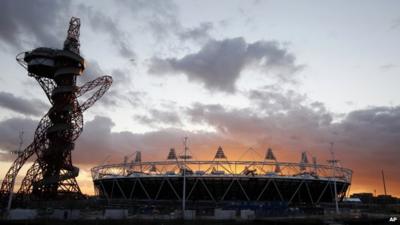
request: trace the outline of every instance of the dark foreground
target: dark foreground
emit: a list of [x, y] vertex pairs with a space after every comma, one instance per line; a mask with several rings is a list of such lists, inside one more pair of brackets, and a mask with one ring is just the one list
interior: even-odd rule
[[154, 205], [150, 202], [146, 205], [135, 205], [131, 202], [105, 202], [95, 199], [61, 201], [37, 201], [23, 202], [15, 202], [14, 207], [8, 212], [2, 212], [0, 216], [0, 225], [11, 224], [56, 224], [64, 225], [74, 224], [78, 225], [105, 224], [119, 225], [130, 224], [139, 224], [150, 225], [154, 224], [171, 225], [181, 225], [185, 224], [192, 225], [247, 224], [251, 225], [272, 224], [278, 224], [282, 225], [289, 224], [331, 224], [350, 224], [387, 224], [400, 225], [400, 204], [385, 204], [339, 203], [340, 213], [336, 214], [335, 205], [331, 203], [315, 206], [300, 205], [294, 206], [275, 202], [271, 202], [263, 204], [255, 202], [241, 202], [241, 204], [228, 204], [215, 206], [197, 205], [197, 208], [190, 208], [186, 210], [183, 219], [183, 214], [179, 207], [172, 204]]
[[295, 225], [299, 224], [315, 225], [319, 224], [336, 225], [351, 225], [362, 224], [369, 225], [400, 224], [398, 216], [378, 214], [376, 215], [365, 215], [359, 218], [355, 218], [346, 216], [324, 216], [300, 217], [285, 218], [285, 217], [266, 218], [250, 221], [246, 220], [184, 220], [177, 219], [175, 220], [154, 220], [132, 219], [112, 219], [114, 220], [107, 219], [85, 220], [62, 220], [46, 219], [24, 220], [0, 220], [0, 225], [12, 224], [17, 225], [21, 224], [42, 225], [52, 224], [53, 225], [107, 225], [111, 224], [118, 225], [132, 224], [149, 225], [181, 225], [185, 224], [190, 225], [214, 225], [237, 224], [259, 225], [263, 224], [274, 225]]

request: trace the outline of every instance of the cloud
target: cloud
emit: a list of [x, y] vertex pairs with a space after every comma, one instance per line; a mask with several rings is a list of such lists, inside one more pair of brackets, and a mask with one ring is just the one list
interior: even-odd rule
[[122, 86], [126, 85], [129, 86], [131, 81], [131, 77], [128, 71], [118, 68], [112, 69], [109, 71], [105, 71], [96, 60], [92, 59], [88, 59], [87, 61], [86, 59], [86, 68], [83, 73], [82, 76], [78, 77], [78, 81], [80, 85], [104, 75], [111, 75], [113, 78], [113, 86]]
[[262, 89], [256, 90], [251, 90], [247, 93], [249, 100], [255, 103], [256, 106], [261, 110], [270, 114], [273, 113], [281, 113], [293, 109], [300, 107], [302, 103], [306, 101], [307, 97], [305, 95], [301, 95], [293, 91], [284, 92], [278, 88], [271, 86], [267, 86]]
[[[309, 142], [315, 141], [314, 147], [325, 143], [328, 137], [323, 136], [319, 136], [321, 130], [326, 131], [331, 124], [332, 116], [321, 103], [315, 102], [311, 103], [307, 103], [305, 97], [292, 92], [280, 93], [273, 91], [258, 91], [249, 92], [252, 103], [252, 107], [240, 108], [226, 108], [222, 105], [217, 104], [211, 105], [206, 105], [197, 103], [187, 109], [187, 113], [193, 123], [197, 123], [214, 127], [217, 132], [223, 134], [227, 137], [238, 140], [250, 146], [260, 146], [260, 143], [264, 143], [262, 147], [265, 148], [267, 143], [273, 146], [286, 149], [310, 148]], [[328, 136], [330, 132], [325, 132]]]
[[37, 116], [44, 115], [44, 113], [49, 107], [50, 106], [37, 99], [30, 99], [30, 100], [16, 96], [11, 93], [5, 92], [0, 91], [0, 106], [2, 107], [24, 115], [28, 115]]
[[172, 111], [168, 111], [155, 109], [151, 109], [149, 112], [149, 115], [141, 115], [135, 116], [135, 119], [144, 124], [150, 125], [151, 126], [163, 124], [169, 125], [173, 125], [177, 126], [182, 125], [182, 122], [179, 116], [176, 112]]
[[[23, 138], [23, 148], [28, 145], [33, 139], [33, 135], [36, 127], [39, 121], [26, 118], [12, 118], [0, 122], [0, 149], [6, 151], [10, 151], [17, 150], [19, 145], [19, 132], [24, 131]], [[13, 157], [9, 154], [1, 154], [0, 158], [4, 160], [9, 160]]]
[[181, 30], [181, 25], [178, 19], [177, 20], [178, 9], [177, 5], [171, 0], [158, 0], [152, 1], [140, 0], [136, 0], [132, 1], [128, 0], [129, 1], [121, 1], [119, 5], [123, 11], [127, 12], [132, 18], [132, 21], [140, 21], [140, 25], [144, 28], [149, 30], [158, 41], [165, 40], [168, 36], [172, 35]]
[[187, 55], [181, 58], [166, 58], [164, 59], [156, 57], [152, 58], [149, 70], [150, 74], [161, 75], [176, 73], [184, 73], [190, 80], [202, 83], [207, 88], [212, 91], [221, 91], [231, 93], [236, 91], [236, 83], [242, 71], [247, 68], [255, 68], [259, 69], [265, 74], [283, 81], [288, 82], [293, 80], [293, 74], [303, 67], [295, 64], [295, 55], [288, 52], [288, 50], [280, 46], [278, 42], [272, 41], [259, 41], [252, 43], [247, 43], [242, 37], [229, 39], [220, 40], [211, 40], [204, 45], [198, 52]]
[[367, 145], [371, 148], [373, 148], [378, 151], [384, 148], [391, 151], [396, 152], [400, 151], [398, 147], [400, 143], [399, 136], [400, 138], [400, 106], [396, 107], [373, 107], [366, 109], [353, 111], [349, 113], [340, 125], [340, 132], [347, 134], [342, 139], [348, 142], [354, 139], [360, 141], [354, 144], [354, 146], [363, 146]]
[[[218, 104], [206, 104], [196, 103], [186, 109], [187, 114], [193, 123], [206, 124], [215, 128], [217, 132], [233, 139], [238, 139], [251, 145], [256, 145], [268, 140], [270, 144], [286, 148], [300, 149], [302, 148], [321, 149], [332, 141], [345, 148], [352, 149], [357, 152], [378, 153], [383, 150], [394, 153], [399, 151], [398, 147], [400, 143], [400, 107], [372, 107], [365, 109], [353, 111], [344, 116], [342, 120], [333, 123], [335, 115], [327, 110], [323, 103], [311, 101], [304, 96], [291, 91], [280, 93], [274, 90], [262, 89], [250, 91], [249, 96], [253, 104], [249, 107], [239, 109], [235, 108], [228, 108]], [[388, 159], [394, 156], [388, 155]]]
[[393, 69], [399, 66], [397, 66], [397, 65], [389, 63], [390, 64], [386, 64], [379, 66], [380, 69], [384, 71], [388, 71]]
[[263, 135], [266, 131], [272, 128], [272, 124], [265, 123], [262, 118], [255, 115], [248, 109], [226, 109], [221, 105], [217, 104], [211, 105], [206, 105], [198, 103], [187, 110], [187, 112], [190, 117], [192, 122], [210, 126], [215, 128], [216, 131], [226, 137], [231, 137], [229, 138], [240, 140], [240, 142], [244, 143], [250, 146], [254, 145], [257, 138], [257, 136]]
[[[81, 165], [85, 167], [99, 165], [102, 161], [109, 156], [112, 162], [122, 162], [123, 156], [131, 154], [138, 150], [142, 151], [143, 158], [147, 160], [161, 160], [166, 158], [169, 148], [175, 147], [179, 154], [183, 147], [182, 141], [184, 137], [189, 137], [189, 145], [192, 149], [193, 156], [210, 159], [219, 145], [235, 148], [245, 148], [241, 144], [223, 137], [213, 132], [192, 132], [175, 128], [168, 128], [146, 133], [133, 133], [128, 131], [116, 132], [111, 130], [115, 124], [110, 118], [101, 116], [96, 116], [93, 120], [85, 122], [83, 132], [76, 142], [75, 148], [73, 151], [73, 163], [77, 165]], [[32, 140], [34, 131], [38, 121], [27, 119], [15, 118], [0, 122], [0, 148], [7, 151], [16, 149], [18, 145], [18, 132], [24, 129], [26, 138], [24, 142], [24, 146], [28, 145]], [[11, 160], [10, 155], [2, 153], [0, 156], [3, 161]]]
[[397, 19], [392, 22], [390, 29], [391, 28], [392, 29], [396, 29], [400, 27], [400, 18]]
[[198, 42], [201, 43], [210, 39], [211, 39], [210, 32], [213, 28], [214, 27], [213, 23], [209, 22], [200, 23], [198, 27], [182, 29], [183, 30], [177, 33], [179, 34], [177, 34], [180, 39], [184, 41], [189, 40], [193, 40]]
[[104, 75], [111, 75], [113, 78], [113, 86], [125, 86], [123, 85], [129, 86], [131, 81], [131, 77], [129, 73], [129, 71], [122, 69], [118, 68], [112, 69], [109, 71], [105, 71], [96, 60], [90, 59], [86, 61], [86, 68], [83, 73], [78, 79], [78, 81], [80, 85]]
[[27, 43], [32, 43], [35, 45], [42, 45], [50, 47], [62, 47], [62, 41], [59, 37], [62, 33], [65, 37], [66, 32], [65, 27], [67, 26], [68, 16], [66, 12], [70, 9], [70, 2], [61, 0], [49, 1], [42, 0], [36, 1], [24, 1], [4, 0], [0, 9], [0, 45], [7, 49], [11, 47], [22, 50]]
[[[247, 148], [252, 147], [263, 154], [266, 148], [272, 147], [280, 161], [298, 161], [300, 151], [306, 150], [309, 154], [316, 155], [320, 163], [329, 158], [329, 143], [334, 142], [337, 156], [345, 166], [354, 170], [353, 185], [355, 189], [366, 187], [372, 190], [378, 183], [380, 170], [384, 169], [387, 176], [391, 178], [392, 187], [398, 187], [400, 182], [397, 178], [398, 169], [400, 138], [400, 106], [394, 107], [372, 107], [350, 112], [341, 120], [337, 122], [332, 122], [332, 113], [328, 112], [322, 103], [309, 101], [306, 97], [285, 91], [280, 95], [272, 89], [257, 90], [257, 94], [249, 93], [254, 104], [250, 107], [242, 108], [228, 108], [218, 104], [211, 105], [198, 103], [191, 106], [182, 112], [190, 118], [192, 124], [205, 124], [215, 128], [215, 132], [197, 132], [174, 128], [162, 128], [153, 132], [137, 133], [126, 131], [119, 132], [113, 131], [114, 123], [109, 117], [97, 116], [91, 121], [86, 122], [83, 133], [77, 141], [73, 156], [73, 163], [84, 166], [91, 166], [100, 164], [109, 155], [112, 162], [122, 162], [123, 156], [131, 154], [135, 151], [141, 150], [145, 160], [164, 160], [170, 147], [176, 147], [180, 153], [182, 145], [182, 138], [188, 135], [193, 154], [202, 159], [211, 159], [218, 145], [222, 145], [230, 159], [237, 159]], [[15, 118], [0, 122], [0, 149], [15, 149], [18, 139], [18, 131], [22, 129], [30, 132], [29, 137], [33, 137], [33, 131], [37, 121], [26, 119]], [[278, 109], [278, 113], [271, 113], [264, 107], [270, 107]], [[265, 97], [269, 104], [260, 104]], [[162, 121], [171, 120], [166, 116]], [[394, 189], [391, 193], [399, 195]], [[274, 105], [274, 101], [283, 101]]]
[[90, 26], [94, 32], [100, 32], [106, 34], [104, 35], [109, 35], [110, 40], [114, 46], [118, 49], [118, 53], [123, 57], [128, 58], [135, 58], [136, 56], [130, 45], [129, 41], [129, 36], [127, 32], [122, 31], [116, 22], [112, 18], [105, 14], [99, 11], [97, 11], [90, 7], [84, 5], [80, 5], [79, 9], [89, 18]]
[[105, 73], [98, 62], [96, 60], [90, 59], [85, 59], [86, 67], [82, 75], [77, 78], [77, 81], [78, 85], [82, 85], [85, 83], [95, 79], [100, 76], [104, 75]]
[[[82, 75], [77, 78], [77, 84], [78, 86], [82, 86], [86, 83], [91, 81], [99, 77], [106, 75], [111, 75], [113, 79], [113, 83], [110, 88], [99, 100], [95, 105], [116, 106], [118, 105], [117, 98], [117, 96], [121, 94], [114, 88], [116, 84], [115, 79], [115, 75], [111, 73], [112, 74], [107, 74], [96, 60], [91, 59], [87, 59], [86, 62], [86, 67]], [[78, 99], [80, 101], [78, 102], [83, 102], [89, 97], [90, 97], [93, 92], [94, 91], [89, 91], [91, 92], [87, 93]], [[120, 81], [120, 77], [116, 80]]]
[[94, 120], [90, 121], [85, 124], [84, 131], [80, 138], [78, 139], [74, 153], [74, 159], [75, 163], [88, 164], [98, 164], [108, 156], [110, 156], [112, 161], [121, 162], [124, 155], [128, 155], [140, 150], [144, 158], [148, 160], [161, 160], [166, 158], [169, 148], [173, 147], [177, 148], [178, 153], [182, 147], [182, 143], [183, 137], [188, 136], [190, 139], [190, 144], [196, 152], [196, 156], [203, 155], [202, 151], [209, 152], [210, 149], [214, 150], [218, 144], [222, 144], [224, 139], [215, 133], [201, 132], [196, 133], [174, 128], [161, 129], [157, 131], [144, 133], [120, 132], [112, 132], [114, 124], [111, 119], [106, 117], [96, 116]]
[[122, 90], [129, 90], [128, 88], [131, 84], [131, 78], [129, 72], [125, 70], [117, 68], [118, 69], [112, 69], [110, 73], [105, 72], [98, 62], [90, 58], [87, 62], [87, 66], [84, 71], [83, 75], [78, 78], [78, 85], [81, 86], [88, 82], [93, 80], [101, 76], [106, 75], [111, 75], [113, 79], [113, 83], [109, 90], [106, 93], [100, 100], [100, 102], [106, 105], [113, 106], [117, 106], [119, 100], [123, 100], [132, 104], [136, 100], [136, 104], [139, 100], [137, 98], [141, 97], [139, 95], [135, 97], [131, 94], [134, 92], [126, 93]]
[[172, 37], [177, 37], [181, 41], [193, 41], [196, 43], [202, 43], [210, 38], [210, 32], [214, 27], [213, 23], [209, 22], [203, 22], [194, 27], [184, 27], [179, 19], [179, 8], [174, 1], [168, 0], [156, 0], [152, 1], [140, 0], [130, 0], [128, 1], [120, 1], [120, 11], [124, 11], [131, 18], [129, 18], [134, 24], [137, 20], [138, 22], [137, 26], [142, 28], [142, 30], [149, 30], [157, 42], [157, 43], [165, 41]]
[[88, 16], [91, 28], [95, 32], [101, 32], [110, 36], [110, 40], [117, 49], [121, 56], [131, 58], [136, 56], [131, 48], [128, 41], [129, 37], [126, 32], [123, 32], [115, 21], [103, 13], [83, 4], [75, 5], [68, 1], [57, 0], [51, 1], [40, 0], [33, 2], [34, 1], [4, 0], [0, 9], [0, 45], [6, 49], [11, 47], [22, 50], [33, 45], [37, 47], [42, 46], [57, 48], [61, 48], [68, 28], [68, 21], [72, 15], [77, 15]]
[[[332, 122], [335, 115], [328, 111], [322, 102], [313, 102], [301, 95], [294, 93], [279, 93], [269, 90], [257, 90], [249, 93], [253, 102], [252, 108], [228, 109], [221, 105], [206, 105], [197, 103], [188, 108], [187, 112], [193, 123], [205, 124], [214, 127], [217, 132], [230, 139], [240, 140], [243, 145], [252, 146], [256, 149], [264, 149], [269, 146], [278, 151], [278, 155], [289, 161], [297, 161], [299, 152], [305, 150], [310, 154], [316, 155], [320, 159], [329, 159], [329, 143], [334, 142], [334, 147], [338, 157], [345, 167], [349, 167], [355, 171], [353, 179], [353, 188], [357, 189], [366, 188], [372, 191], [379, 183], [379, 172], [382, 168], [392, 179], [393, 189], [400, 186], [400, 180], [396, 178], [399, 169], [398, 162], [400, 158], [400, 106], [392, 107], [371, 107], [350, 112], [337, 122]], [[398, 191], [393, 193], [399, 195]]]

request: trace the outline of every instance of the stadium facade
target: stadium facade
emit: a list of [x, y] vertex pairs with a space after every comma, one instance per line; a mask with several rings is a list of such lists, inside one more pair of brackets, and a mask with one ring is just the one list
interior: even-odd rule
[[174, 149], [170, 149], [166, 161], [142, 161], [140, 152], [136, 153], [135, 159], [129, 163], [127, 159], [122, 163], [97, 166], [91, 169], [96, 194], [101, 198], [108, 201], [124, 201], [133, 204], [169, 205], [179, 207], [183, 201], [189, 208], [202, 205], [213, 206], [222, 206], [251, 203], [261, 204], [273, 202], [288, 205], [317, 205], [321, 203], [332, 203], [336, 200], [340, 201], [344, 198], [351, 183], [352, 171], [338, 166], [337, 160], [330, 160], [330, 165], [322, 165], [317, 163], [315, 157], [310, 163], [305, 152], [302, 152], [300, 163], [281, 162], [277, 160], [272, 150], [268, 149], [264, 157], [257, 161], [234, 161], [228, 160], [222, 148], [219, 147], [213, 160], [194, 160], [187, 154], [178, 157]]

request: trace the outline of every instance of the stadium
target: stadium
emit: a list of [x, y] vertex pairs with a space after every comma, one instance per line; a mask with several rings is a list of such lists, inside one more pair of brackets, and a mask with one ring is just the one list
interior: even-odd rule
[[184, 154], [177, 157], [175, 149], [171, 148], [165, 161], [141, 161], [141, 152], [137, 152], [135, 158], [129, 163], [126, 157], [124, 163], [103, 165], [92, 168], [92, 176], [97, 196], [109, 202], [128, 202], [132, 205], [166, 205], [173, 208], [185, 207], [189, 208], [208, 207], [231, 207], [249, 204], [259, 204], [274, 203], [289, 206], [303, 205], [314, 206], [323, 203], [332, 203], [343, 199], [351, 183], [352, 171], [338, 166], [337, 160], [329, 160], [329, 165], [317, 164], [315, 156], [309, 163], [307, 154], [303, 152], [299, 163], [281, 162], [277, 160], [272, 150], [267, 149], [264, 159], [257, 161], [229, 161], [221, 147], [219, 147], [213, 160], [193, 160], [190, 155]]

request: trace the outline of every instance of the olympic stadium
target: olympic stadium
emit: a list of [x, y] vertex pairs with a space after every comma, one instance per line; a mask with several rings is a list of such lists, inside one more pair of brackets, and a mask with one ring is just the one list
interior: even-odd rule
[[257, 161], [248, 161], [244, 160], [234, 161], [229, 160], [220, 146], [213, 160], [193, 160], [190, 155], [183, 155], [177, 156], [175, 149], [170, 149], [165, 161], [142, 161], [141, 152], [137, 152], [136, 156], [132, 162], [125, 161], [119, 164], [111, 164], [94, 167], [91, 171], [96, 193], [100, 198], [109, 201], [129, 202], [135, 204], [168, 205], [172, 207], [178, 207], [182, 204], [189, 208], [202, 205], [213, 206], [225, 206], [252, 203], [281, 203], [288, 206], [297, 205], [308, 205], [313, 206], [323, 203], [334, 203], [335, 200], [340, 201], [344, 198], [351, 183], [352, 170], [340, 167], [335, 160], [329, 160], [328, 165], [318, 164], [314, 156], [310, 163], [306, 152], [302, 153], [298, 163], [278, 161], [271, 149], [267, 149], [265, 156]]

